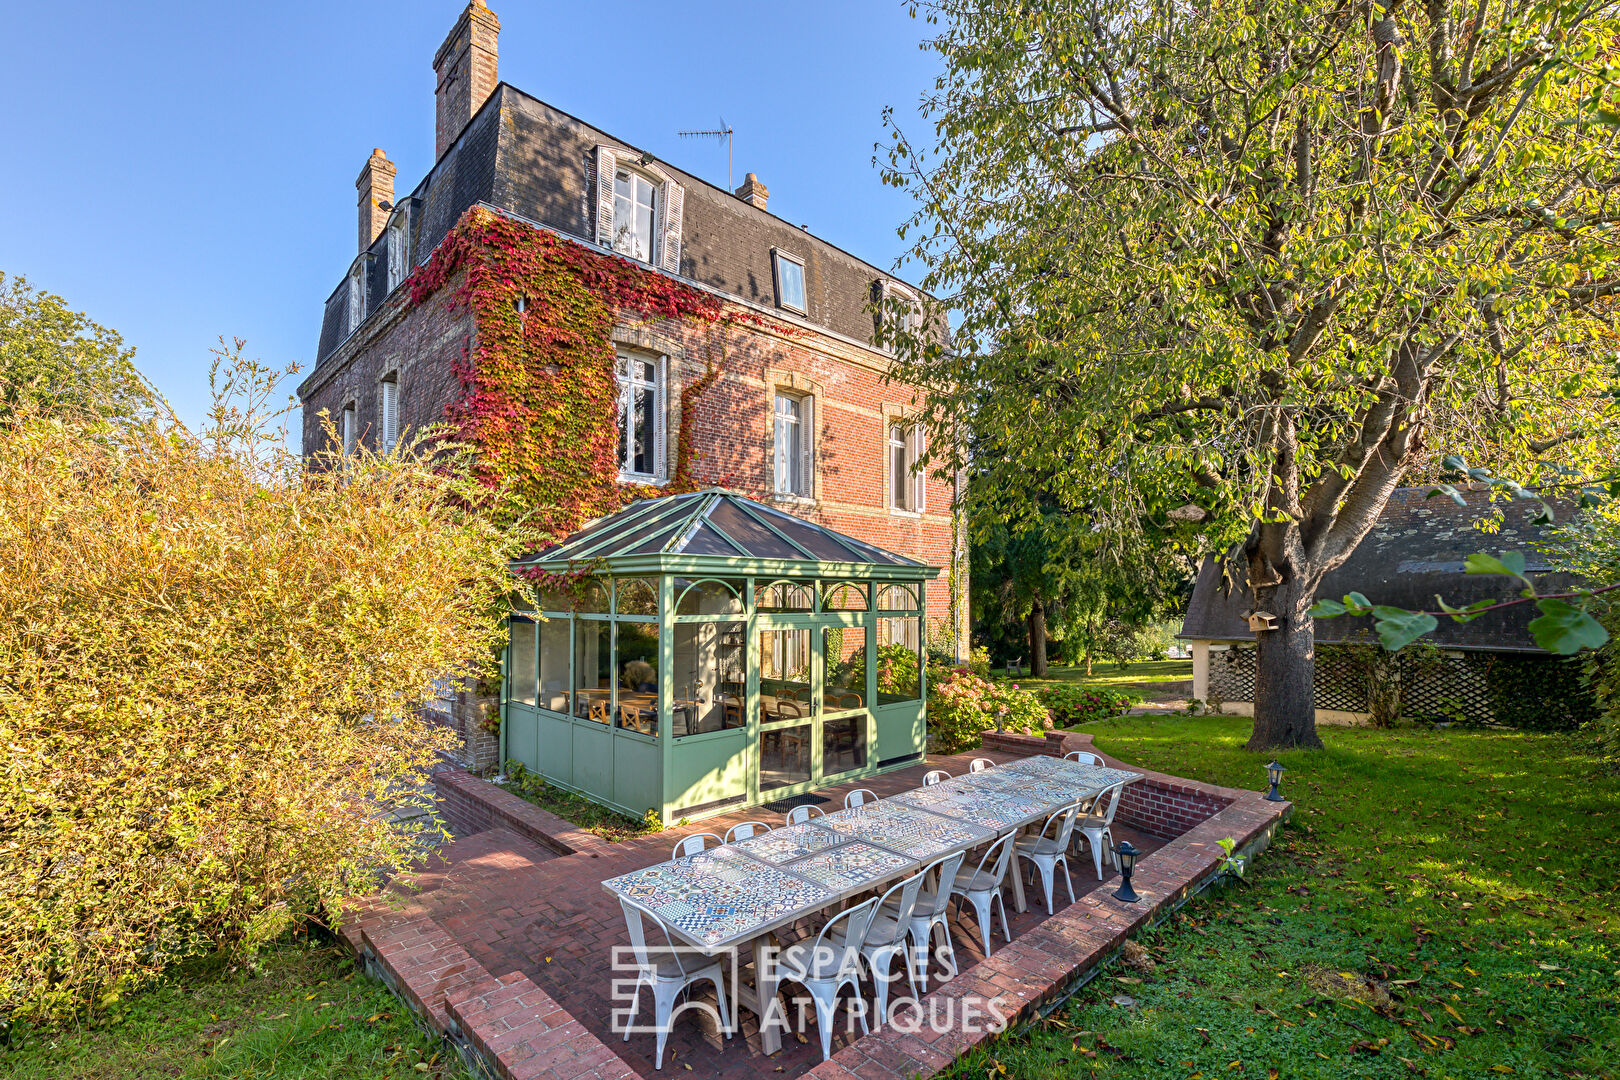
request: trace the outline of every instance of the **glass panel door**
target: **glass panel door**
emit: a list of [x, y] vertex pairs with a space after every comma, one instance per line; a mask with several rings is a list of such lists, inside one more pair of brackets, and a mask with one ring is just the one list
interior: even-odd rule
[[821, 742], [822, 776], [829, 777], [864, 768], [867, 763], [868, 735], [868, 717], [866, 700], [868, 655], [866, 627], [838, 625], [821, 627], [818, 656], [822, 677]]
[[817, 673], [812, 654], [813, 638], [810, 626], [764, 621], [758, 630], [759, 682], [758, 722], [761, 730], [757, 756], [760, 793], [810, 783], [816, 776], [816, 713], [813, 677]]

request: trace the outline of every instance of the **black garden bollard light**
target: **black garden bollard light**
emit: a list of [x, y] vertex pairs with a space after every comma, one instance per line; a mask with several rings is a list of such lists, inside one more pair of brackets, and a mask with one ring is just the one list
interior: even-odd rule
[[1264, 797], [1268, 801], [1286, 801], [1285, 797], [1280, 794], [1279, 787], [1282, 775], [1286, 770], [1282, 764], [1274, 760], [1266, 766], [1270, 786], [1269, 793]]
[[1131, 903], [1139, 902], [1140, 898], [1132, 886], [1132, 878], [1137, 857], [1142, 854], [1128, 840], [1120, 842], [1114, 850], [1119, 861], [1122, 880], [1121, 888], [1113, 895], [1122, 902]]

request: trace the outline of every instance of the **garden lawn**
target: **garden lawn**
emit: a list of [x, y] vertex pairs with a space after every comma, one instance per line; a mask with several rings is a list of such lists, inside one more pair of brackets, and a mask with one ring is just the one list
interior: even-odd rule
[[49, 1034], [25, 1033], [20, 1048], [0, 1049], [0, 1074], [10, 1080], [148, 1080], [173, 1077], [242, 1080], [385, 1080], [473, 1080], [456, 1056], [414, 1023], [409, 1010], [380, 983], [356, 971], [346, 952], [337, 947], [286, 944], [266, 950], [255, 973], [245, 974], [206, 963], [193, 965], [136, 994], [97, 1022]]
[[[1285, 791], [1296, 800], [1294, 817], [1250, 870], [1248, 884], [1210, 891], [1140, 939], [1155, 967], [1114, 964], [1045, 1022], [982, 1047], [955, 1064], [951, 1075], [966, 1077], [1386, 1078], [1615, 1077], [1620, 1066], [1620, 838], [1614, 830], [1620, 779], [1605, 772], [1573, 737], [1513, 733], [1325, 728], [1326, 751], [1285, 753]], [[1089, 726], [1099, 748], [1132, 764], [1230, 786], [1262, 787], [1264, 759], [1241, 750], [1250, 728], [1247, 718], [1129, 717]]]
[[1073, 683], [1117, 688], [1138, 683], [1189, 681], [1193, 678], [1192, 659], [1167, 659], [1159, 661], [1135, 661], [1122, 669], [1110, 661], [1094, 660], [1092, 676], [1086, 676], [1083, 665], [1049, 665], [1047, 679], [1036, 679], [1026, 676], [1014, 680], [1031, 688], [1058, 683]]

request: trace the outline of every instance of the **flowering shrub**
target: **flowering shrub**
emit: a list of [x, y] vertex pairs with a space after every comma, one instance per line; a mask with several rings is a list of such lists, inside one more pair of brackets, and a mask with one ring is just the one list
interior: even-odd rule
[[[919, 670], [917, 653], [903, 644], [891, 643], [877, 646], [877, 677], [879, 701], [885, 700], [885, 694], [891, 699], [914, 699], [917, 695]], [[863, 650], [856, 653], [849, 662], [850, 672], [849, 685], [860, 687], [865, 685], [865, 654]], [[930, 664], [929, 677], [931, 684], [936, 678], [936, 670]]]
[[1135, 696], [1107, 688], [1067, 684], [1057, 684], [1039, 689], [1038, 694], [1056, 726], [1065, 727], [1096, 721], [1123, 714], [1140, 699]]
[[963, 668], [957, 668], [938, 683], [931, 685], [928, 703], [928, 727], [942, 751], [948, 752], [976, 744], [980, 732], [999, 726], [1008, 731], [1035, 734], [1051, 726], [1046, 710], [1036, 695], [1014, 683], [988, 681]]

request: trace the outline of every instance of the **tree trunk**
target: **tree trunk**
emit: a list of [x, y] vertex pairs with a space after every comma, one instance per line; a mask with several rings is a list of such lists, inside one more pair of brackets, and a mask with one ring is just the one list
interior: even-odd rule
[[1093, 654], [1089, 646], [1088, 646], [1085, 652], [1084, 661], [1086, 677], [1091, 677], [1093, 673]]
[[1042, 602], [1038, 597], [1034, 600], [1028, 619], [1028, 624], [1030, 655], [1030, 675], [1035, 678], [1045, 678], [1047, 674], [1046, 639], [1046, 628], [1044, 607]]
[[1312, 590], [1304, 589], [1296, 579], [1254, 589], [1255, 609], [1269, 612], [1277, 617], [1275, 628], [1257, 632], [1257, 664], [1253, 702], [1254, 720], [1253, 733], [1245, 748], [1252, 750], [1303, 748], [1319, 749], [1323, 745], [1315, 729], [1314, 690], [1314, 626], [1308, 611], [1313, 602]]

